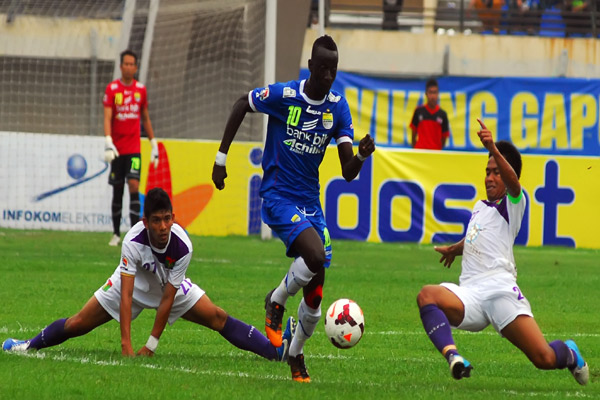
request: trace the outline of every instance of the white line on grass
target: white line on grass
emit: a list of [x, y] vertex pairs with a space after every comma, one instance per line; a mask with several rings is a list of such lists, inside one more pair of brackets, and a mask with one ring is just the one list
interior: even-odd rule
[[82, 364], [87, 364], [101, 366], [112, 366], [132, 368], [137, 367], [148, 369], [159, 370], [174, 371], [199, 375], [237, 377], [270, 380], [287, 380], [287, 378], [273, 375], [261, 375], [251, 374], [244, 372], [217, 371], [204, 369], [200, 370], [193, 368], [171, 366], [167, 367], [163, 367], [155, 364], [137, 364], [123, 363], [122, 361], [113, 359], [107, 360], [99, 360], [86, 357], [70, 357], [61, 352], [55, 355], [50, 355], [43, 352], [14, 352], [10, 356], [19, 356], [31, 358], [44, 359], [55, 361], [70, 362]]
[[[417, 336], [424, 335], [424, 331], [420, 330], [406, 331], [370, 331], [367, 328], [365, 335], [399, 336]], [[38, 333], [45, 327], [23, 327], [18, 321], [19, 329], [12, 329], [5, 326], [0, 326], [0, 333], [5, 334], [10, 332], [17, 333], [28, 333], [33, 332]], [[595, 338], [600, 337], [600, 333], [543, 333], [547, 337], [574, 337]], [[453, 330], [453, 334], [458, 335], [481, 335], [498, 336], [498, 333], [490, 329], [479, 332], [472, 332], [460, 330]], [[178, 332], [197, 332], [197, 329], [177, 329]], [[313, 334], [319, 336], [325, 333], [318, 331]]]
[[219, 264], [228, 264], [232, 263], [232, 261], [228, 259], [215, 259], [205, 258], [195, 257], [194, 256], [193, 261], [200, 262], [212, 263]]
[[[69, 362], [99, 366], [118, 367], [126, 367], [130, 369], [133, 367], [163, 371], [173, 372], [173, 371], [195, 375], [217, 376], [222, 377], [245, 378], [276, 381], [289, 381], [289, 378], [270, 374], [263, 375], [259, 374], [252, 374], [245, 372], [221, 371], [183, 367], [164, 367], [154, 364], [132, 364], [113, 359], [105, 360], [92, 359], [88, 357], [68, 357], [63, 352], [52, 356], [42, 352], [19, 352], [17, 353], [10, 353], [11, 356], [20, 356], [41, 359], [47, 359], [53, 361]], [[555, 397], [558, 395], [563, 395], [567, 397], [586, 398], [591, 398], [596, 397], [580, 391], [572, 392], [521, 392], [514, 390], [503, 390], [500, 392], [510, 395], [516, 395], [522, 397]], [[390, 384], [385, 384], [369, 381], [370, 382], [357, 381], [352, 383], [364, 386], [377, 387], [381, 388], [390, 386]], [[312, 381], [318, 384], [348, 384], [348, 380], [340, 381], [327, 381], [317, 378]]]
[[507, 389], [499, 391], [508, 395], [523, 397], [550, 397], [555, 398], [556, 396], [560, 396], [582, 398], [595, 398], [595, 395], [589, 395], [585, 393], [580, 391], [572, 392], [556, 392], [558, 391], [550, 392], [521, 392], [514, 390], [505, 390]]
[[[62, 353], [51, 355], [41, 352], [18, 352], [9, 354], [12, 356], [18, 356], [56, 361], [103, 366], [127, 367], [129, 369], [136, 367], [161, 371], [164, 370], [170, 372], [174, 371], [196, 375], [214, 376], [240, 378], [247, 378], [263, 380], [282, 381], [288, 381], [291, 380], [287, 377], [270, 374], [253, 374], [245, 372], [221, 371], [183, 367], [164, 367], [154, 364], [137, 364], [124, 363], [118, 360], [102, 360], [92, 359], [88, 357], [70, 357]], [[383, 384], [375, 382], [360, 382], [353, 382], [365, 386], [382, 387], [389, 386], [389, 384]], [[347, 381], [326, 381], [319, 379], [314, 382], [329, 384], [347, 384]], [[335, 357], [323, 357], [326, 358], [337, 358]]]

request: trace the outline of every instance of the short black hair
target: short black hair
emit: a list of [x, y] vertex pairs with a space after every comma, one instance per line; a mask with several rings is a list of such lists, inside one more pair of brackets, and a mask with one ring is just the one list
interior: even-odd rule
[[313, 44], [311, 55], [311, 59], [315, 57], [316, 49], [320, 47], [322, 47], [328, 50], [334, 51], [338, 52], [337, 46], [335, 42], [331, 36], [327, 35], [324, 35], [318, 38], [317, 38]]
[[[510, 142], [502, 140], [495, 143], [498, 150], [511, 166], [519, 179], [521, 174], [522, 166], [522, 162], [521, 155], [518, 149]], [[491, 153], [488, 154], [491, 156]]]
[[157, 187], [152, 189], [146, 194], [144, 202], [144, 216], [147, 220], [153, 213], [166, 210], [172, 212], [172, 204], [168, 194], [161, 188]]
[[120, 61], [121, 65], [123, 64], [125, 55], [126, 56], [130, 56], [134, 57], [136, 66], [137, 64], [138, 58], [136, 53], [131, 50], [127, 49], [120, 53]]
[[439, 86], [437, 80], [434, 78], [430, 78], [426, 83], [426, 90], [430, 89], [429, 88], [434, 86], [439, 88]]

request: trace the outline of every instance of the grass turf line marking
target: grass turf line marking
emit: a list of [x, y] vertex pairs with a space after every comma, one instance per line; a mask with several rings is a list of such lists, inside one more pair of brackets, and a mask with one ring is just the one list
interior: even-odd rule
[[[69, 357], [62, 353], [52, 356], [39, 352], [18, 352], [9, 354], [11, 356], [24, 357], [55, 361], [94, 365], [99, 366], [108, 366], [125, 367], [129, 368], [136, 367], [161, 371], [173, 372], [173, 371], [196, 375], [217, 376], [223, 377], [242, 378], [288, 382], [291, 382], [288, 376], [279, 376], [271, 374], [263, 375], [241, 372], [205, 370], [199, 370], [194, 368], [170, 366], [164, 367], [154, 364], [137, 364], [124, 363], [119, 360], [102, 360], [92, 359], [88, 357]], [[353, 382], [364, 386], [383, 387], [389, 386], [386, 384], [382, 384], [374, 382], [360, 382]], [[331, 384], [347, 384], [347, 381], [325, 381], [317, 379], [312, 380], [318, 383]]]
[[[137, 364], [124, 363], [119, 360], [102, 360], [92, 359], [88, 357], [68, 357], [63, 352], [53, 356], [49, 356], [45, 353], [35, 352], [20, 352], [16, 353], [10, 353], [10, 356], [17, 356], [40, 359], [47, 359], [52, 361], [69, 362], [110, 367], [140, 367], [140, 368], [171, 372], [175, 371], [195, 375], [199, 375], [216, 376], [238, 378], [247, 378], [264, 380], [285, 381], [291, 381], [286, 377], [278, 376], [270, 374], [264, 375], [250, 374], [246, 372], [226, 372], [210, 370], [199, 370], [194, 368], [180, 367], [164, 367], [154, 364]], [[514, 390], [502, 390], [501, 393], [527, 397], [556, 397], [556, 395], [563, 395], [567, 397], [586, 398], [591, 398], [595, 397], [580, 391], [572, 392], [521, 392]], [[382, 384], [374, 382], [369, 382], [357, 381], [352, 384], [375, 387], [386, 387], [390, 384]], [[348, 380], [340, 381], [325, 381], [313, 378], [313, 383], [332, 384], [348, 384]]]
[[[417, 336], [424, 335], [424, 331], [419, 330], [417, 331], [371, 331], [365, 330], [365, 335], [399, 336]], [[15, 330], [5, 326], [0, 326], [0, 333], [7, 334], [10, 332], [19, 333], [25, 333], [32, 332], [37, 334], [46, 327], [40, 327], [30, 328], [24, 327], [17, 321], [19, 328]], [[544, 335], [554, 337], [571, 337], [594, 338], [600, 337], [600, 333], [559, 333], [545, 332]], [[473, 332], [460, 330], [453, 330], [453, 335], [479, 335], [498, 336], [498, 333], [493, 330], [489, 330], [477, 332]], [[186, 332], [198, 332], [194, 329], [177, 329], [177, 333]], [[325, 333], [317, 331], [312, 334], [319, 336]]]

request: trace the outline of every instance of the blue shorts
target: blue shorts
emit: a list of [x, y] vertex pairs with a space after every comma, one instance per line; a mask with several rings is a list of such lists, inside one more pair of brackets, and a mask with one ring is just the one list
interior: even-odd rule
[[275, 200], [263, 199], [262, 208], [262, 219], [277, 235], [284, 243], [286, 247], [286, 256], [295, 258], [301, 255], [291, 247], [295, 240], [302, 231], [311, 227], [315, 229], [319, 235], [324, 245], [325, 255], [326, 260], [324, 266], [326, 269], [330, 266], [332, 251], [330, 236], [325, 221], [322, 209], [319, 203], [313, 204], [309, 206], [300, 206], [281, 199]]

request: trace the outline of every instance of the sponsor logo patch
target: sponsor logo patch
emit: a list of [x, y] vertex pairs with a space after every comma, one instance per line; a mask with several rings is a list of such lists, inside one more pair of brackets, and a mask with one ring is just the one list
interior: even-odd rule
[[111, 288], [113, 284], [112, 283], [110, 279], [109, 279], [106, 284], [102, 287], [102, 290], [106, 292], [107, 291]]
[[296, 90], [289, 87], [284, 87], [283, 92], [283, 97], [286, 98], [291, 97], [295, 97], [296, 95]]
[[333, 115], [332, 113], [324, 112], [322, 118], [323, 122], [323, 126], [327, 129], [331, 129], [333, 126]]
[[165, 263], [165, 268], [169, 269], [173, 269], [174, 265], [176, 260], [168, 256], [166, 256]]
[[269, 88], [267, 87], [262, 89], [259, 95], [259, 99], [262, 101], [263, 101], [268, 98], [269, 94]]
[[340, 101], [341, 100], [341, 96], [337, 96], [330, 92], [328, 95], [328, 101], [336, 103]]
[[303, 131], [307, 131], [315, 129], [317, 125], [318, 121], [318, 119], [315, 119], [311, 121], [304, 122], [302, 128]]

